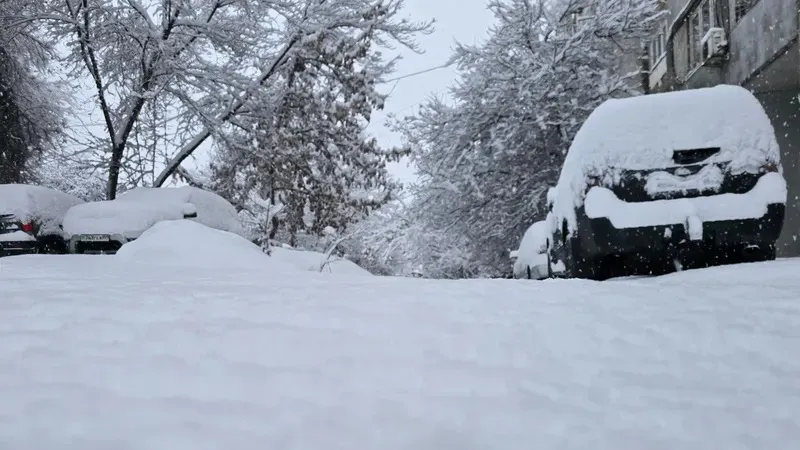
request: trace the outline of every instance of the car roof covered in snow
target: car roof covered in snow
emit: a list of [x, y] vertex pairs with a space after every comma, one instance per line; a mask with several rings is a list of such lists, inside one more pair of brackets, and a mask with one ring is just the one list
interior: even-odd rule
[[673, 151], [713, 147], [719, 147], [721, 152], [713, 158], [725, 161], [731, 160], [743, 164], [753, 157], [760, 165], [767, 161], [779, 162], [779, 152], [774, 130], [763, 108], [754, 95], [742, 87], [730, 85], [721, 85], [714, 87], [607, 100], [592, 112], [573, 140], [566, 159], [575, 160], [585, 166], [608, 166], [629, 169], [642, 169], [662, 168], [676, 165], [672, 158]]
[[240, 235], [244, 234], [237, 211], [228, 201], [216, 194], [202, 189], [187, 186], [174, 188], [136, 188], [122, 194], [114, 200], [88, 203], [71, 208], [64, 219], [64, 230], [73, 235], [77, 234], [120, 233], [130, 237], [136, 237], [156, 223], [166, 220], [183, 220], [187, 205], [194, 206], [193, 211], [197, 213], [197, 217], [189, 219], [215, 229], [231, 232]]
[[167, 202], [179, 204], [192, 203], [197, 208], [197, 218], [193, 220], [212, 228], [241, 235], [244, 233], [238, 213], [231, 203], [215, 193], [192, 186], [184, 186], [180, 187], [152, 188], [136, 188], [119, 195], [118, 200], [123, 201], [154, 202]]

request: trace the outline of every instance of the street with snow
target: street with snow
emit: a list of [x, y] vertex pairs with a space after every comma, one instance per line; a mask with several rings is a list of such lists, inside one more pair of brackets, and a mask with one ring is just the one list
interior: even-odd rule
[[[267, 257], [236, 236], [174, 222], [160, 224], [114, 256], [38, 255], [0, 258], [0, 448], [7, 449], [335, 449], [556, 449], [789, 449], [800, 441], [800, 260], [790, 259], [682, 272], [661, 277], [616, 279], [603, 282], [579, 280], [490, 280], [446, 281], [372, 276], [342, 261], [319, 273], [309, 261], [299, 262], [285, 251]], [[152, 252], [159, 238], [173, 242], [175, 251]], [[207, 246], [182, 245], [181, 237]]]

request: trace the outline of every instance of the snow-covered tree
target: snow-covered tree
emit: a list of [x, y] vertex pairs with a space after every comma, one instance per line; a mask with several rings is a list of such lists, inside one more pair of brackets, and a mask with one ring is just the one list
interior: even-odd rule
[[[547, 187], [555, 181], [569, 143], [582, 122], [597, 105], [609, 97], [635, 95], [638, 84], [636, 61], [642, 39], [648, 37], [661, 14], [656, 0], [613, 0], [592, 2], [528, 0], [495, 0], [489, 4], [497, 20], [485, 42], [477, 46], [458, 46], [453, 57], [461, 75], [458, 83], [451, 91], [453, 102], [434, 98], [425, 103], [416, 115], [399, 120], [397, 125], [414, 151], [413, 155], [421, 179], [413, 189], [416, 200], [413, 207], [428, 235], [469, 257], [468, 272], [481, 276], [499, 276], [508, 271], [510, 250], [515, 249], [525, 229], [546, 214], [544, 206]], [[625, 67], [624, 62], [633, 60], [633, 67]]]
[[76, 161], [70, 160], [58, 152], [47, 152], [37, 165], [31, 172], [29, 181], [39, 185], [73, 195], [86, 201], [99, 201], [105, 199], [105, 190], [106, 184], [103, 176], [94, 169]]
[[380, 46], [395, 42], [412, 45], [412, 36], [427, 26], [398, 18], [403, 0], [101, 0], [40, 0], [41, 8], [21, 19], [45, 25], [49, 37], [68, 48], [65, 62], [71, 64], [73, 77], [88, 76], [94, 88], [94, 101], [102, 115], [103, 133], [94, 137], [90, 144], [98, 155], [97, 166], [108, 169], [107, 197], [115, 198], [121, 174], [123, 182], [137, 183], [148, 170], [141, 165], [164, 167], [151, 181], [159, 187], [179, 170], [181, 163], [210, 138], [215, 142], [225, 142], [231, 134], [246, 131], [239, 125], [254, 116], [269, 116], [283, 96], [280, 73], [314, 42], [333, 44], [337, 35], [366, 36]]
[[379, 29], [367, 28], [357, 33], [342, 31], [322, 33], [297, 45], [295, 51], [275, 75], [273, 85], [280, 93], [279, 98], [263, 108], [261, 114], [243, 118], [236, 123], [243, 129], [227, 139], [218, 154], [214, 167], [214, 189], [241, 204], [244, 198], [252, 198], [254, 193], [272, 205], [282, 205], [282, 216], [274, 215], [267, 234], [273, 240], [281, 228], [288, 232], [292, 246], [299, 231], [318, 235], [329, 227], [341, 232], [349, 225], [385, 203], [399, 186], [388, 177], [385, 165], [407, 153], [400, 149], [383, 149], [364, 132], [373, 110], [383, 108], [384, 96], [375, 89], [379, 81], [393, 69], [393, 63], [384, 62], [373, 48], [379, 37]]
[[0, 3], [0, 183], [16, 183], [31, 181], [31, 171], [46, 150], [53, 147], [62, 128], [60, 117], [62, 113], [59, 97], [53, 85], [44, 80], [43, 76], [50, 56], [49, 47], [37, 38], [25, 24], [16, 20], [22, 15], [35, 11], [36, 3], [29, 0], [5, 0]]

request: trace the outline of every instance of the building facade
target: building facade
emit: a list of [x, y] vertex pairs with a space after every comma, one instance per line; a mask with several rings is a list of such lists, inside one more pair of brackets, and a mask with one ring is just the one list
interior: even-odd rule
[[663, 0], [662, 5], [668, 12], [661, 25], [658, 33], [648, 46], [649, 64], [648, 86], [651, 93], [713, 86], [719, 84], [736, 84], [751, 90], [763, 105], [773, 124], [781, 149], [784, 174], [788, 184], [787, 212], [782, 235], [778, 243], [778, 256], [800, 256], [800, 46], [798, 42], [799, 0]]

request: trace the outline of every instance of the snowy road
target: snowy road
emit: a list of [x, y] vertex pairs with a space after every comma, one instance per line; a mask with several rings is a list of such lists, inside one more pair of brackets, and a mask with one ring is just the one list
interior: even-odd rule
[[132, 267], [105, 256], [30, 257], [0, 259], [0, 448], [5, 449], [411, 449], [791, 449], [800, 444], [800, 260], [685, 272], [656, 279], [613, 280], [605, 283], [565, 280], [534, 282], [502, 280], [453, 282], [338, 276], [330, 274], [203, 269], [168, 270], [163, 267]]

